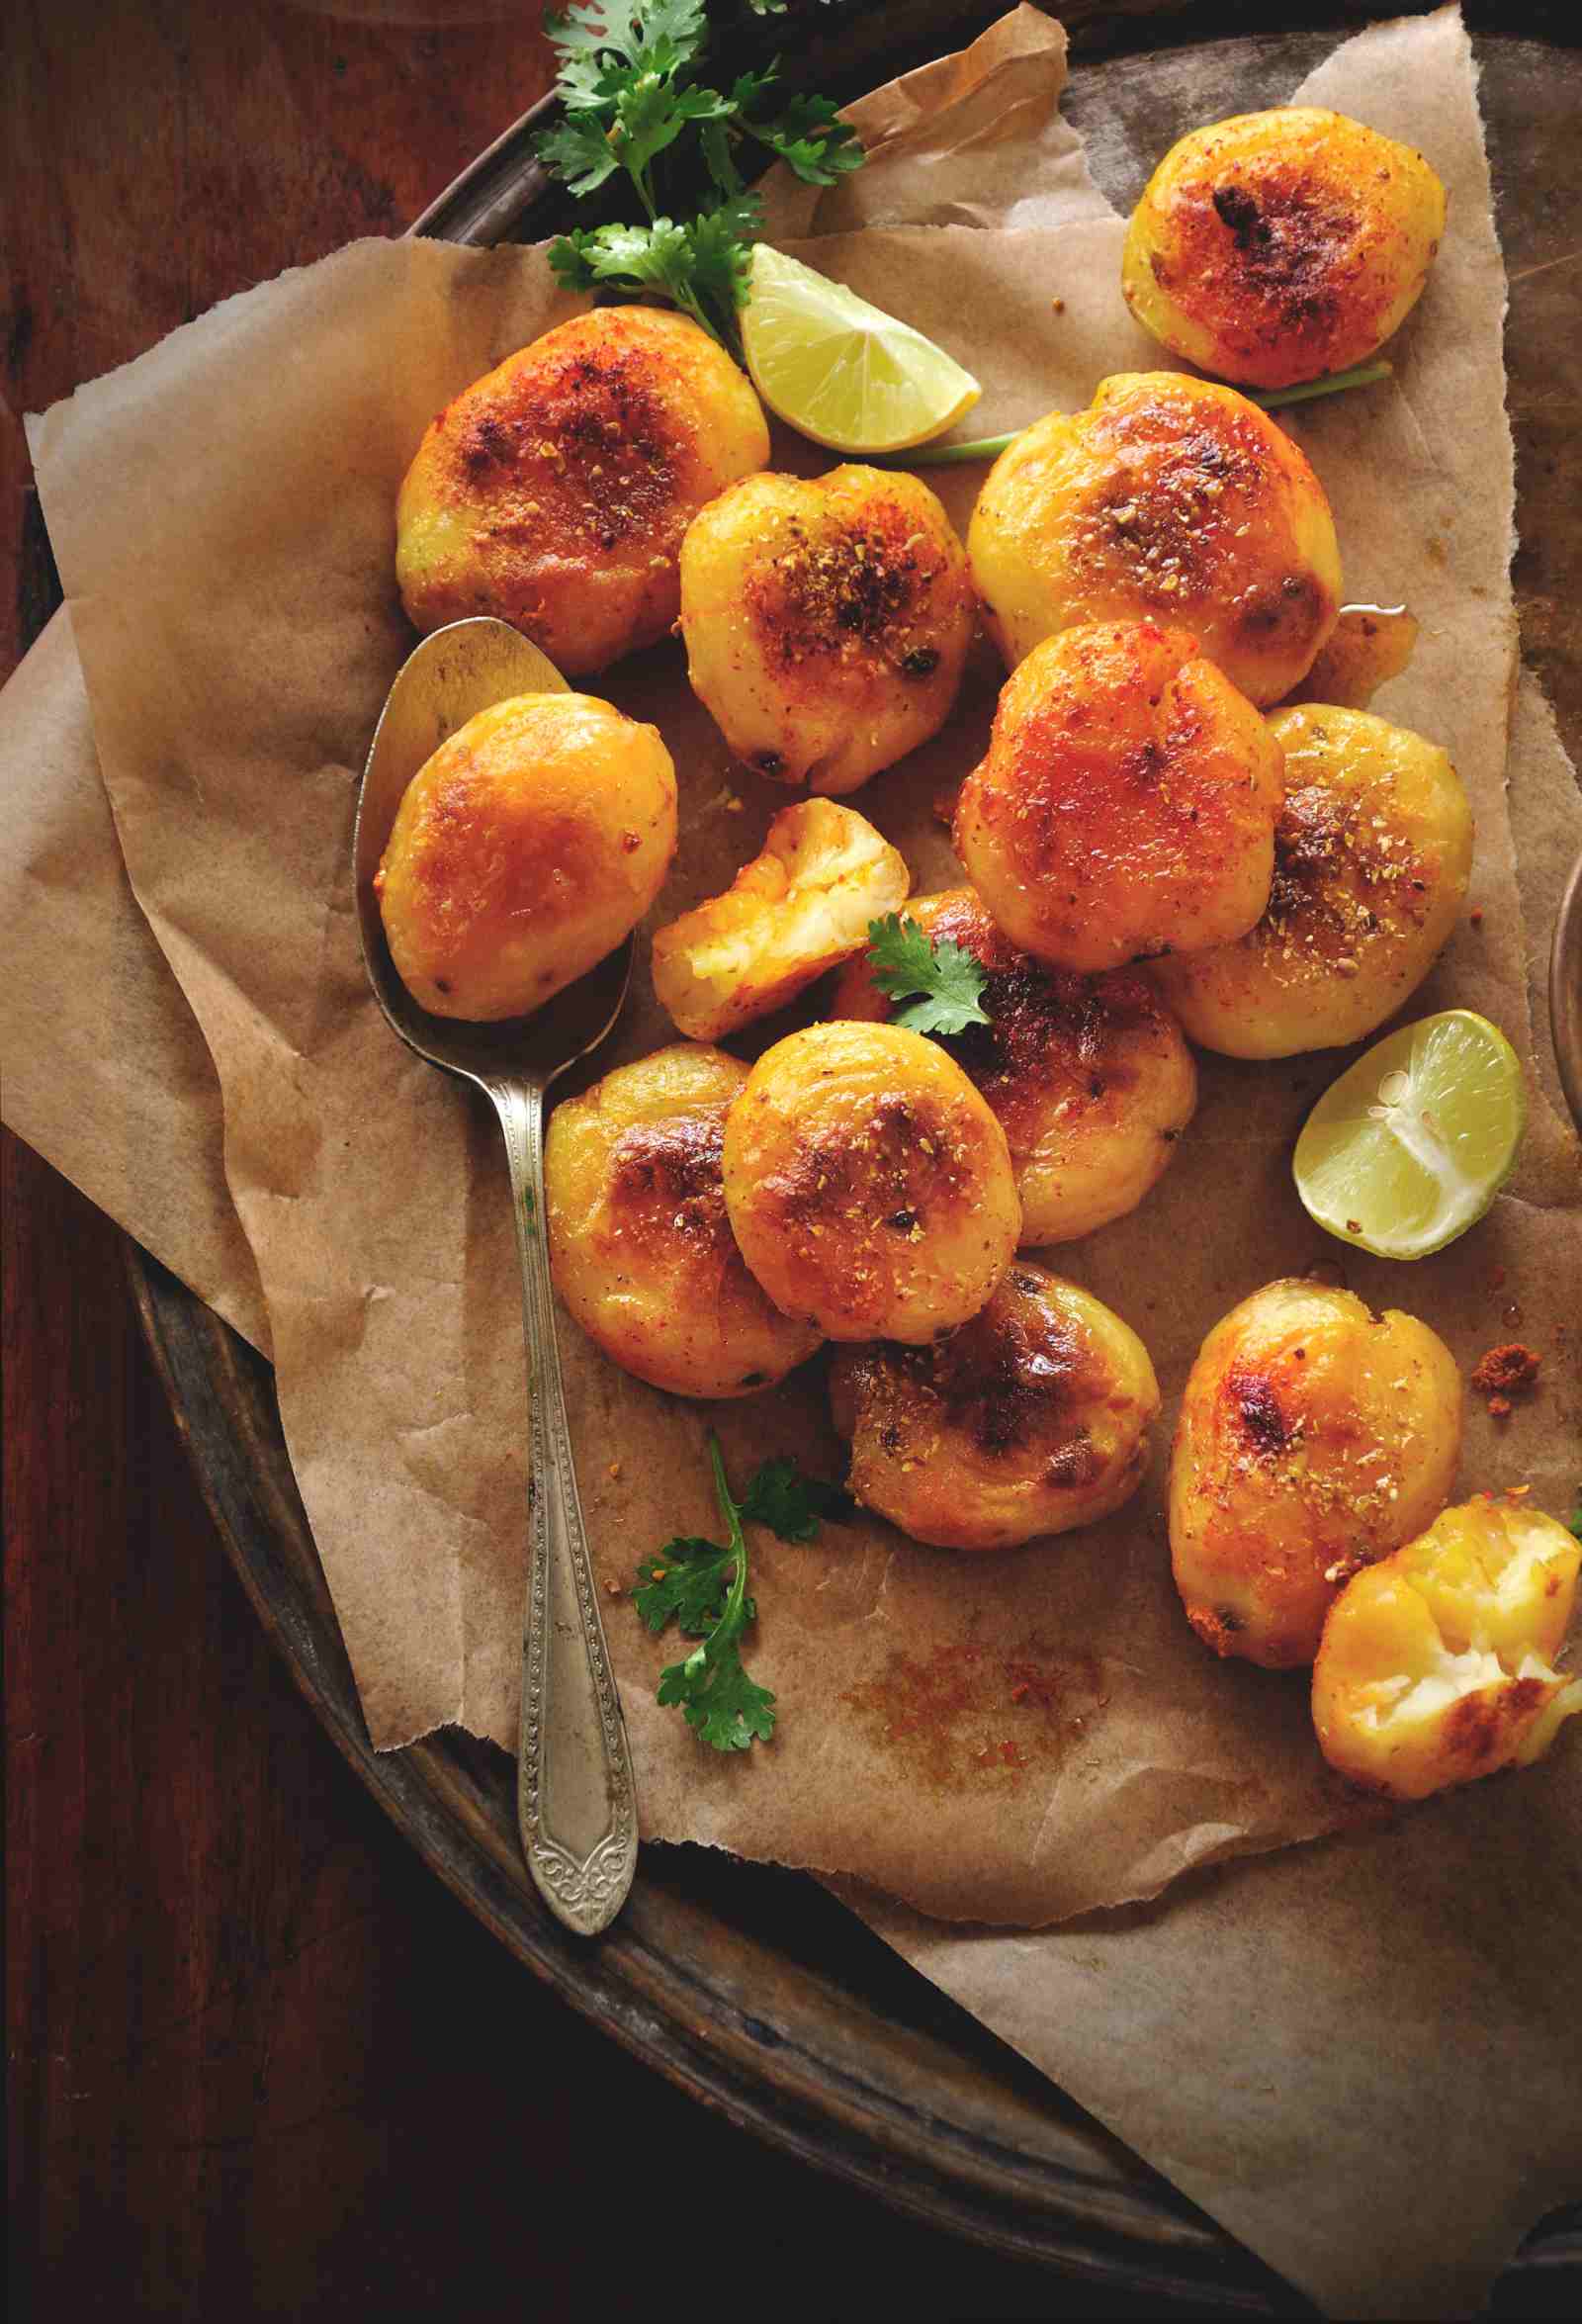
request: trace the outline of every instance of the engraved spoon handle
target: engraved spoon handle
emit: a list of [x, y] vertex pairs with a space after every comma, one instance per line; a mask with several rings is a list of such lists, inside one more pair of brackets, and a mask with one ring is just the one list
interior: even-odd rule
[[596, 1934], [615, 1918], [634, 1879], [638, 1842], [635, 1790], [624, 1721], [610, 1664], [578, 1494], [559, 1358], [544, 1208], [542, 1089], [536, 1082], [503, 1079], [486, 1083], [504, 1133], [522, 1277], [531, 1421], [528, 1588], [524, 1638], [517, 1817], [531, 1876], [557, 1916], [577, 1933]]

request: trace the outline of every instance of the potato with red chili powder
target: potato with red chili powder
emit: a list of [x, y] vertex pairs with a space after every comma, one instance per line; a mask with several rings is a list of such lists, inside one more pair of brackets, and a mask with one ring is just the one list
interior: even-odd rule
[[[939, 1038], [989, 1104], [1007, 1133], [1022, 1213], [1021, 1248], [1033, 1248], [1086, 1235], [1136, 1207], [1167, 1167], [1196, 1105], [1196, 1071], [1183, 1031], [1141, 971], [1122, 970], [1099, 977], [1052, 969], [1013, 945], [997, 927], [971, 888], [915, 898], [901, 912], [936, 941], [952, 941], [973, 954], [987, 973], [980, 1001], [991, 1022]], [[881, 994], [863, 952], [841, 972], [829, 1006], [829, 1017], [884, 1022], [901, 1006]]]
[[397, 502], [396, 575], [407, 616], [424, 632], [478, 613], [501, 617], [527, 635], [567, 673], [588, 674], [666, 635], [678, 615], [680, 539], [695, 513], [728, 483], [763, 465], [770, 446], [762, 410], [748, 379], [706, 331], [684, 316], [643, 306], [600, 309], [552, 329], [458, 396], [431, 423], [402, 484]]
[[655, 902], [677, 843], [677, 798], [673, 764], [656, 727], [631, 720], [605, 701], [569, 692], [511, 697], [476, 715], [440, 746], [415, 775], [401, 798], [375, 883], [392, 959], [414, 1001], [436, 1016], [486, 1022], [535, 1010], [618, 945]]
[[1137, 320], [1173, 352], [1220, 378], [1265, 390], [1281, 388], [1362, 364], [1393, 335], [1420, 297], [1446, 224], [1445, 187], [1422, 154], [1346, 116], [1318, 107], [1286, 107], [1227, 119], [1185, 135], [1161, 161], [1131, 216], [1122, 262], [1122, 292]]
[[1337, 622], [1342, 582], [1338, 547], [1327, 496], [1305, 456], [1274, 419], [1232, 389], [1177, 373], [1118, 374], [1101, 382], [1088, 411], [1051, 413], [1020, 433], [989, 471], [968, 529], [968, 559], [988, 629], [1012, 669], [1044, 639], [1077, 623], [1146, 619], [1186, 626], [1234, 685], [1259, 707], [1277, 702], [1303, 677]]
[[1042, 643], [1015, 670], [1002, 691], [987, 756], [962, 786], [953, 823], [956, 849], [989, 913], [1013, 943], [1056, 967], [1097, 973], [1141, 958], [1232, 941], [1257, 924], [1269, 900], [1282, 755], [1267, 724], [1185, 630], [1118, 621], [1068, 629]]
[[955, 701], [976, 618], [964, 551], [937, 496], [915, 476], [846, 465], [816, 481], [763, 473], [731, 486], [693, 520], [680, 550], [681, 621], [691, 683], [738, 757], [771, 778], [831, 796], [848, 793], [939, 731]]
[[927, 1342], [964, 1322], [984, 1305], [1017, 1245], [1021, 1218], [1005, 1131], [966, 1076], [937, 1043], [888, 1024], [823, 1023], [790, 1034], [760, 1056], [727, 1120], [724, 1154], [725, 1193], [731, 1223], [748, 1267], [784, 1313], [811, 1321], [831, 1339]]
[[740, 1397], [779, 1382], [822, 1344], [818, 1329], [776, 1308], [743, 1262], [726, 1214], [722, 1165], [725, 1117], [747, 1078], [747, 1067], [716, 1048], [679, 1042], [606, 1075], [585, 1094], [563, 1102], [551, 1117], [545, 1150], [547, 1215], [555, 1285], [565, 1306], [605, 1355], [634, 1375], [673, 1393], [710, 1398]]
[[970, 1551], [994, 1551], [1098, 1521], [1119, 1507], [1137, 1487], [1146, 1464], [1148, 1434], [1161, 1398], [1148, 1351], [1130, 1327], [1092, 1295], [1026, 1260], [1015, 1261], [981, 1313], [932, 1348], [878, 1345], [840, 1351], [831, 1370], [832, 1408], [836, 1429], [852, 1443], [850, 1488], [855, 1498], [923, 1543]]
[[1205, 1338], [1186, 1384], [1170, 1464], [1169, 1524], [1174, 1575], [1193, 1630], [1217, 1654], [1279, 1668], [1312, 1662], [1329, 1608], [1352, 1573], [1399, 1548], [1430, 1524], [1448, 1498], [1458, 1459], [1462, 1412], [1461, 1380], [1448, 1348], [1427, 1325], [1398, 1309], [1376, 1314], [1353, 1294], [1315, 1282], [1284, 1278], [1241, 1300]]

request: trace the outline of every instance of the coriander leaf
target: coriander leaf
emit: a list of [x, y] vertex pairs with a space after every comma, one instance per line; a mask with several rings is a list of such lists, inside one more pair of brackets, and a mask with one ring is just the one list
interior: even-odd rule
[[[544, 28], [560, 63], [557, 92], [569, 108], [593, 110], [609, 104], [631, 74], [648, 73], [667, 79], [701, 52], [705, 37], [703, 0], [583, 0], [564, 15], [546, 18]], [[627, 70], [613, 69], [606, 60], [616, 56]]]
[[853, 1514], [853, 1504], [844, 1490], [817, 1477], [803, 1475], [795, 1456], [783, 1456], [764, 1461], [752, 1477], [739, 1505], [743, 1520], [763, 1524], [788, 1543], [801, 1544], [818, 1539], [823, 1518], [845, 1523]]
[[631, 174], [640, 178], [656, 155], [671, 145], [690, 122], [720, 120], [730, 113], [729, 101], [718, 92], [705, 88], [676, 89], [646, 73], [618, 96], [612, 134], [621, 161]]
[[688, 229], [691, 285], [698, 295], [720, 307], [727, 323], [750, 293], [751, 245], [761, 223], [762, 208], [760, 197], [750, 193], [737, 196], [700, 215]]
[[748, 133], [783, 158], [800, 180], [817, 185], [829, 185], [861, 165], [865, 152], [853, 130], [837, 119], [837, 109], [832, 100], [813, 95], [793, 96], [779, 120], [764, 124], [746, 122]]
[[571, 235], [559, 237], [553, 242], [548, 254], [552, 272], [564, 288], [572, 291], [592, 290], [599, 280], [584, 250], [584, 245], [592, 240], [592, 234], [586, 229], [574, 229]]
[[563, 178], [572, 192], [580, 195], [593, 191], [620, 166], [604, 125], [592, 114], [571, 114], [554, 129], [533, 140], [537, 158]]
[[722, 1617], [729, 1576], [737, 1552], [704, 1539], [677, 1537], [642, 1561], [638, 1569], [639, 1586], [633, 1593], [634, 1604], [647, 1627], [658, 1636], [673, 1617], [683, 1634], [697, 1638], [716, 1626]]
[[716, 188], [724, 195], [730, 196], [742, 192], [743, 182], [732, 152], [730, 129], [725, 119], [710, 119], [703, 124], [700, 131], [700, 142], [706, 166]]
[[723, 1640], [718, 1632], [681, 1664], [668, 1666], [660, 1675], [656, 1697], [661, 1706], [680, 1705], [685, 1720], [703, 1742], [719, 1751], [747, 1749], [754, 1740], [771, 1741], [775, 1729], [774, 1695], [751, 1680], [741, 1662], [734, 1637]]
[[953, 939], [931, 940], [920, 926], [894, 912], [868, 924], [868, 958], [878, 990], [892, 1000], [921, 995], [891, 1020], [900, 1028], [923, 1033], [950, 1034], [962, 1031], [968, 1025], [991, 1023], [980, 1002], [987, 974], [977, 958]]
[[659, 218], [649, 226], [612, 225], [576, 232], [571, 239], [594, 281], [624, 279], [666, 287], [685, 276], [688, 269], [687, 229], [668, 218]]

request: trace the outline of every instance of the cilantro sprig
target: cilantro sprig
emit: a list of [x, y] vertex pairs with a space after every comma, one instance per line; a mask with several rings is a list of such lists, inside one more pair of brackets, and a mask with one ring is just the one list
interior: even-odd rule
[[702, 1742], [721, 1751], [746, 1749], [772, 1737], [776, 1722], [775, 1697], [749, 1677], [741, 1659], [739, 1641], [757, 1613], [747, 1589], [748, 1557], [744, 1527], [749, 1523], [763, 1524], [788, 1543], [804, 1544], [817, 1538], [823, 1520], [847, 1518], [852, 1504], [841, 1490], [820, 1479], [803, 1475], [794, 1457], [777, 1457], [761, 1463], [740, 1500], [732, 1493], [718, 1438], [711, 1433], [708, 1442], [717, 1498], [729, 1539], [723, 1544], [696, 1537], [675, 1537], [640, 1563], [634, 1604], [650, 1631], [659, 1636], [673, 1619], [681, 1633], [702, 1642], [685, 1659], [661, 1670], [656, 1697], [661, 1706], [677, 1705]]
[[[557, 57], [565, 119], [535, 141], [537, 154], [578, 196], [590, 195], [623, 169], [642, 203], [648, 223], [576, 229], [553, 243], [549, 257], [558, 280], [571, 290], [614, 289], [637, 295], [657, 289], [736, 353], [736, 314], [748, 296], [751, 248], [762, 223], [762, 202], [746, 188], [739, 160], [745, 142], [779, 156], [803, 182], [826, 186], [862, 163], [862, 146], [829, 100], [800, 94], [769, 113], [779, 59], [762, 71], [741, 75], [726, 93], [696, 79], [708, 39], [703, 0], [582, 0], [545, 25]], [[684, 142], [702, 165], [712, 191], [709, 203], [690, 219], [662, 211], [655, 164]], [[781, 14], [785, 0], [748, 0], [756, 15]]]
[[971, 1025], [991, 1023], [981, 999], [988, 978], [977, 956], [951, 939], [931, 939], [920, 925], [894, 912], [869, 923], [867, 959], [880, 992], [892, 1001], [920, 995], [892, 1018], [896, 1026], [922, 1033], [957, 1034]]

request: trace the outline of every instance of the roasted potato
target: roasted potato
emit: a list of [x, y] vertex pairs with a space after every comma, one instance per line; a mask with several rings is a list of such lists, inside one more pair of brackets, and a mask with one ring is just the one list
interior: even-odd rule
[[590, 673], [667, 634], [678, 615], [680, 539], [695, 512], [728, 483], [763, 465], [770, 445], [761, 407], [746, 375], [705, 331], [685, 316], [635, 305], [596, 310], [546, 333], [459, 396], [431, 423], [399, 491], [396, 573], [409, 619], [424, 632], [477, 613], [499, 616], [526, 634], [567, 673]]
[[1313, 1673], [1313, 1717], [1320, 1745], [1328, 1761], [1355, 1782], [1397, 1799], [1417, 1799], [1514, 1764], [1528, 1765], [1547, 1750], [1565, 1718], [1582, 1711], [1582, 1681], [1554, 1667], [1572, 1611], [1582, 1545], [1553, 1518], [1485, 1496], [1442, 1512], [1420, 1537], [1352, 1579], [1328, 1614]]
[[[1190, 1051], [1172, 1015], [1139, 971], [1085, 976], [1049, 968], [1009, 942], [970, 888], [912, 899], [904, 912], [935, 940], [951, 940], [974, 954], [988, 973], [981, 1001], [991, 1022], [942, 1039], [1006, 1129], [1022, 1214], [1021, 1248], [1034, 1248], [1084, 1235], [1136, 1207], [1163, 1172], [1196, 1105], [1196, 1074]], [[880, 993], [863, 952], [842, 971], [828, 1009], [831, 1017], [885, 1022], [898, 1006]]]
[[691, 683], [738, 757], [772, 778], [831, 796], [849, 792], [939, 731], [953, 707], [976, 620], [964, 551], [937, 496], [915, 476], [845, 465], [812, 483], [782, 474], [757, 474], [728, 488], [693, 519], [680, 549], [681, 620]]
[[1234, 1307], [1206, 1337], [1186, 1381], [1172, 1453], [1169, 1497], [1170, 1538], [1175, 1578], [1192, 1627], [1215, 1653], [1278, 1668], [1311, 1662], [1329, 1607], [1352, 1572], [1412, 1540], [1444, 1505], [1456, 1468], [1463, 1393], [1453, 1359], [1432, 1329], [1400, 1310], [1374, 1314], [1353, 1293], [1289, 1278], [1271, 1284]]
[[604, 701], [570, 692], [514, 697], [479, 713], [442, 744], [413, 778], [402, 797], [375, 883], [393, 962], [415, 1001], [434, 1015], [471, 1020], [508, 1019], [535, 1009], [612, 950], [644, 916], [660, 888], [676, 845], [677, 797], [672, 762], [656, 727], [631, 720]]
[[1119, 1507], [1137, 1487], [1146, 1463], [1147, 1435], [1161, 1402], [1153, 1367], [1142, 1341], [1120, 1318], [1090, 1294], [1023, 1259], [1011, 1266], [984, 1310], [934, 1347], [870, 1346], [840, 1351], [831, 1370], [835, 1425], [852, 1444], [850, 1488], [856, 1498], [921, 1542], [969, 1551], [999, 1550], [1096, 1521]]
[[760, 1056], [727, 1120], [724, 1159], [726, 1200], [733, 1229], [748, 1266], [778, 1306], [840, 1341], [886, 1338], [922, 1344], [957, 1326], [984, 1306], [1016, 1246], [1021, 1220], [1005, 1132], [962, 1071], [935, 1042], [887, 1025], [822, 1023], [789, 1035]]
[[747, 1078], [747, 1066], [719, 1050], [680, 1042], [606, 1075], [585, 1094], [563, 1102], [551, 1117], [545, 1150], [545, 1186], [554, 1282], [564, 1305], [606, 1356], [636, 1376], [673, 1393], [711, 1398], [740, 1397], [778, 1382], [822, 1344], [819, 1330], [776, 1309], [747, 1268], [729, 1226], [723, 1191], [722, 1155], [726, 1115]]
[[1271, 1058], [1354, 1042], [1374, 1029], [1417, 989], [1451, 931], [1468, 885], [1474, 834], [1469, 805], [1444, 750], [1363, 711], [1306, 704], [1274, 714], [1268, 722], [1285, 757], [1285, 791], [1274, 833], [1274, 871], [1268, 907], [1258, 926], [1235, 943], [1158, 961], [1152, 973], [1191, 1038], [1206, 1048], [1244, 1058]]
[[1131, 217], [1122, 261], [1122, 292], [1137, 320], [1170, 350], [1217, 377], [1269, 391], [1340, 371], [1366, 360], [1398, 329], [1424, 288], [1447, 219], [1445, 188], [1423, 155], [1348, 117], [1317, 107], [1286, 107], [1225, 120], [1183, 136], [1159, 164]]
[[1420, 624], [1407, 608], [1355, 604], [1342, 608], [1336, 625], [1305, 676], [1297, 682], [1286, 698], [1287, 705], [1311, 702], [1367, 709], [1375, 693], [1409, 667], [1420, 633]]
[[1137, 958], [1230, 941], [1256, 925], [1268, 901], [1274, 858], [1274, 827], [1281, 790], [1281, 753], [1269, 728], [1186, 630], [1119, 622], [1064, 630], [1029, 654], [1002, 690], [987, 756], [962, 786], [953, 823], [956, 849], [988, 911], [1012, 943], [1059, 967], [1089, 971], [1108, 970]]
[[1011, 668], [1044, 639], [1078, 622], [1150, 619], [1187, 626], [1233, 684], [1259, 707], [1276, 703], [1305, 673], [1336, 623], [1342, 585], [1338, 548], [1328, 500], [1305, 456], [1275, 422], [1234, 390], [1175, 373], [1118, 374], [1100, 383], [1089, 411], [1051, 414], [1022, 432], [997, 460], [984, 485], [969, 527], [968, 555], [985, 621]]
[[762, 851], [740, 871], [732, 887], [654, 935], [652, 955], [655, 992], [681, 1031], [697, 1039], [715, 1039], [786, 1004], [823, 972], [838, 964], [864, 943], [869, 921], [894, 911], [907, 896], [912, 881], [905, 860], [859, 813], [831, 801], [813, 798], [785, 808], [769, 827]]

